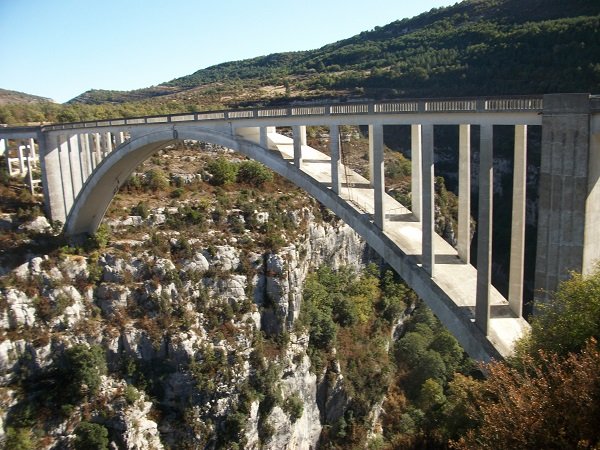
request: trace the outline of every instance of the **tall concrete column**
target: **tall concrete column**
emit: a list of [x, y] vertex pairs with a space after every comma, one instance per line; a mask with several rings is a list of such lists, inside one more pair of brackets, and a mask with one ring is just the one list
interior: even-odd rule
[[598, 155], [590, 152], [590, 100], [588, 94], [552, 94], [544, 96], [544, 108], [542, 118], [542, 148], [539, 184], [538, 229], [535, 283], [535, 302], [545, 302], [561, 281], [567, 279], [571, 270], [585, 273], [591, 270], [594, 260], [600, 257], [600, 196], [598, 192]]
[[470, 198], [471, 194], [471, 156], [470, 139], [471, 137], [469, 124], [461, 124], [459, 127], [459, 165], [458, 172], [459, 176], [458, 213], [458, 217], [457, 250], [459, 258], [466, 264], [470, 264], [471, 225], [471, 202]]
[[384, 159], [383, 126], [379, 124], [369, 126], [370, 132], [370, 137], [372, 134], [373, 160], [373, 178], [372, 183], [374, 187], [374, 222], [380, 229], [385, 230], [385, 215], [384, 194], [385, 196]]
[[38, 141], [40, 144], [40, 155], [42, 170], [42, 183], [44, 191], [45, 205], [48, 214], [52, 221], [59, 221], [64, 223], [66, 219], [66, 214], [60, 157], [60, 150], [57, 136], [51, 133], [45, 134], [40, 133], [40, 138]]
[[70, 169], [70, 160], [68, 140], [67, 136], [63, 135], [58, 135], [59, 157], [61, 176], [65, 210], [65, 211], [68, 216], [68, 212], [72, 206], [74, 198], [74, 194], [71, 174]]
[[4, 156], [7, 150], [8, 145], [7, 144], [7, 139], [0, 139], [0, 156]]
[[374, 150], [375, 146], [374, 139], [374, 134], [373, 125], [368, 125], [369, 147], [368, 162], [369, 160], [369, 183], [370, 187], [374, 187], [374, 174], [375, 170], [374, 163]]
[[331, 125], [329, 130], [330, 140], [331, 168], [332, 188], [333, 192], [339, 195], [341, 191], [341, 176], [340, 178], [341, 164], [340, 144], [339, 139], [339, 129], [338, 125]]
[[435, 273], [434, 269], [435, 263], [435, 251], [433, 238], [434, 234], [434, 151], [434, 130], [432, 124], [426, 124], [421, 126], [422, 136], [422, 205], [422, 215], [421, 219], [422, 225], [422, 266], [433, 278]]
[[[302, 160], [302, 145], [307, 145], [302, 143], [302, 139], [303, 141], [302, 135], [301, 126], [292, 126], [293, 138], [293, 145], [294, 165], [299, 169], [301, 168]], [[306, 140], [306, 129], [304, 126], [304, 140]]]
[[29, 141], [29, 145], [30, 149], [29, 154], [29, 158], [32, 159], [32, 165], [34, 166], [37, 164], [35, 163], [36, 157], [35, 142], [34, 138], [30, 138]]
[[479, 202], [477, 256], [477, 281], [475, 315], [477, 325], [487, 336], [490, 314], [490, 298], [492, 251], [492, 226], [493, 204], [493, 125], [486, 124], [480, 126], [480, 162], [479, 185]]
[[421, 128], [421, 124], [411, 124], [411, 131], [411, 193], [412, 213], [419, 222], [421, 220], [422, 202], [422, 179], [421, 175], [422, 171], [422, 149]]
[[80, 155], [81, 171], [82, 183], [83, 185], [92, 172], [92, 165], [90, 149], [89, 142], [89, 137], [88, 133], [80, 133], [78, 136], [79, 141], [78, 144]]
[[299, 127], [299, 132], [301, 143], [301, 145], [305, 146], [309, 145], [307, 143], [307, 135], [306, 126], [302, 125], [300, 126]]
[[68, 146], [69, 156], [69, 162], [72, 184], [73, 194], [73, 198], [76, 198], [82, 186], [82, 176], [81, 165], [80, 152], [78, 144], [78, 135], [70, 135], [67, 142]]
[[121, 145], [124, 141], [124, 133], [120, 131], [114, 132], [116, 145], [117, 146]]
[[93, 145], [92, 154], [92, 166], [94, 170], [102, 160], [101, 141], [100, 133], [93, 133], [92, 136]]
[[520, 317], [522, 316], [523, 296], [524, 262], [525, 240], [526, 200], [526, 180], [527, 158], [527, 125], [515, 125], [515, 132], [513, 186], [512, 225], [511, 230], [511, 244], [508, 298], [510, 307], [514, 314]]
[[267, 127], [260, 127], [259, 130], [259, 142], [260, 146], [266, 149], [268, 148], [268, 144]]
[[108, 154], [112, 152], [112, 137], [110, 132], [102, 132], [100, 135], [100, 143], [102, 155], [102, 159], [106, 157]]
[[584, 238], [583, 261], [582, 273], [589, 274], [600, 260], [600, 231], [600, 115], [595, 115], [591, 117], [590, 128], [590, 142], [588, 166], [588, 194], [585, 207], [585, 225]]
[[24, 176], [26, 172], [26, 165], [24, 153], [26, 146], [22, 144], [18, 146], [18, 153], [20, 176]]
[[27, 181], [30, 189], [30, 193], [33, 195], [35, 193], [33, 177], [33, 161], [31, 157], [27, 158]]

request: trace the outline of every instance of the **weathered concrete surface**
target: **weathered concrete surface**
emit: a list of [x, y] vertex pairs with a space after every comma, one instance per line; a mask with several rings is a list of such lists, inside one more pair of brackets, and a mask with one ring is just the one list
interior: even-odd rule
[[[600, 257], [599, 231], [599, 219], [598, 166], [598, 147], [590, 149], [590, 141], [597, 142], [597, 136], [590, 135], [590, 102], [588, 94], [558, 94], [544, 96], [544, 113], [542, 119], [542, 148], [539, 193], [538, 231], [535, 276], [536, 302], [546, 302], [551, 291], [555, 290], [560, 282], [567, 279], [570, 271], [589, 272], [593, 261]], [[586, 257], [584, 262], [584, 249], [587, 244]]]

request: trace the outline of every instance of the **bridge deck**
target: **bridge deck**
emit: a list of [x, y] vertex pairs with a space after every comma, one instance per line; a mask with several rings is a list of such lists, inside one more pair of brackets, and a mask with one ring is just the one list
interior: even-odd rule
[[[435, 259], [435, 270], [433, 280], [452, 300], [459, 307], [468, 309], [474, 319], [477, 276], [475, 267], [460, 260], [456, 250], [436, 233], [434, 237]], [[385, 234], [407, 255], [415, 256], [420, 262], [421, 256], [422, 234], [421, 223], [416, 220], [410, 210], [390, 196], [385, 193], [384, 200], [384, 210], [386, 214]], [[525, 319], [515, 317], [506, 300], [492, 285], [490, 295], [491, 315], [489, 323], [489, 334], [488, 338], [501, 355], [508, 356], [514, 347], [514, 341], [522, 336], [529, 327]], [[343, 166], [340, 172], [342, 187], [340, 195], [361, 213], [374, 214], [374, 191], [368, 180], [350, 169]], [[302, 146], [302, 171], [324, 184], [331, 185], [331, 157], [309, 146]], [[274, 133], [269, 133], [269, 148], [279, 152], [284, 159], [293, 161], [293, 139]]]

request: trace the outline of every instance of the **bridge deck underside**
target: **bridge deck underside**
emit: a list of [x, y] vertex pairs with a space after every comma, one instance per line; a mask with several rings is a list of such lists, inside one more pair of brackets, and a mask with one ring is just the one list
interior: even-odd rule
[[[434, 237], [435, 261], [435, 275], [432, 279], [451, 299], [460, 309], [469, 309], [469, 316], [474, 317], [476, 294], [477, 272], [475, 267], [460, 260], [456, 250], [436, 233]], [[395, 243], [404, 254], [414, 257], [417, 261], [421, 261], [422, 233], [421, 222], [417, 221], [410, 210], [390, 196], [384, 194], [384, 208], [386, 220], [384, 233]], [[491, 313], [488, 339], [503, 356], [508, 356], [514, 347], [514, 341], [524, 335], [529, 326], [524, 319], [515, 317], [509, 307], [507, 300], [492, 286], [490, 294]], [[374, 190], [367, 179], [348, 168], [342, 166], [342, 187], [340, 195], [361, 214], [374, 215]], [[302, 159], [301, 170], [322, 184], [331, 185], [331, 157], [309, 146], [302, 146]], [[269, 149], [280, 153], [282, 159], [294, 161], [293, 139], [276, 133], [269, 133]]]

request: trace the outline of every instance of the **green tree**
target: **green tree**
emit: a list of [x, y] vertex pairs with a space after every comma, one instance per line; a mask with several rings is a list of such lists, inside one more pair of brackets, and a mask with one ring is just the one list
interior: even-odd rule
[[83, 398], [92, 396], [96, 394], [101, 382], [101, 375], [106, 374], [107, 368], [104, 351], [100, 346], [96, 345], [89, 347], [83, 344], [78, 344], [66, 350], [61, 361], [59, 363], [58, 377], [64, 385], [63, 386], [68, 401], [78, 401]]
[[154, 191], [161, 191], [166, 189], [169, 185], [169, 180], [165, 173], [161, 169], [155, 168], [157, 169], [152, 169], [145, 173], [145, 185], [150, 189]]
[[266, 182], [270, 182], [273, 178], [273, 174], [270, 170], [260, 163], [255, 161], [244, 161], [239, 164], [237, 175], [237, 182], [246, 183], [257, 187], [260, 186]]
[[215, 160], [209, 162], [206, 168], [211, 173], [212, 177], [210, 183], [216, 186], [220, 186], [232, 183], [236, 180], [238, 169], [238, 165], [229, 161], [225, 157], [220, 157]]
[[109, 445], [108, 432], [106, 428], [99, 424], [87, 422], [81, 422], [77, 427], [75, 431], [76, 437], [74, 441], [74, 446], [76, 450], [107, 450]]
[[597, 268], [593, 273], [587, 276], [572, 272], [571, 279], [561, 283], [548, 304], [539, 305], [532, 322], [531, 335], [519, 345], [519, 353], [526, 353], [535, 356], [539, 350], [565, 355], [569, 352], [579, 351], [590, 337], [600, 339], [600, 268]]

